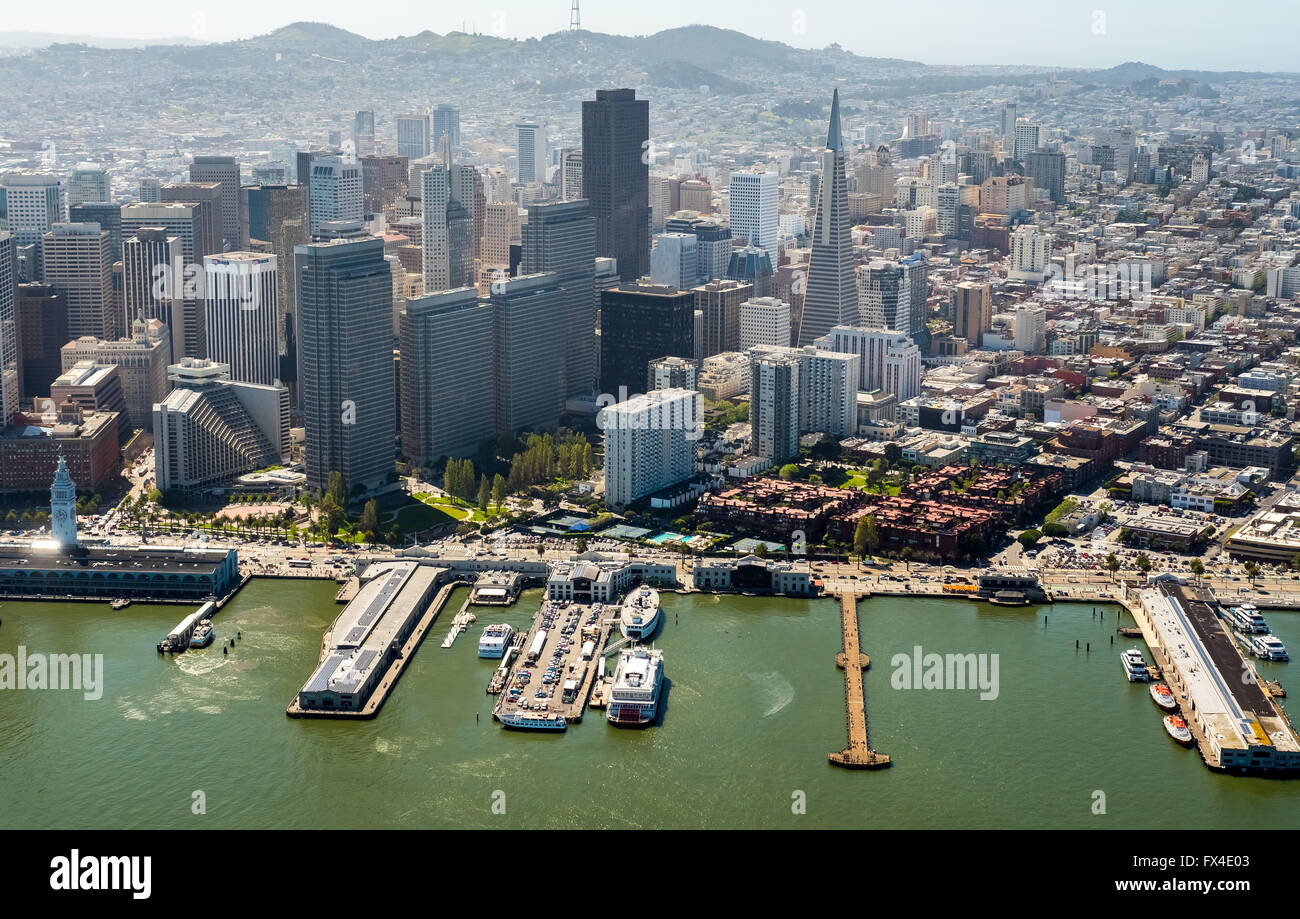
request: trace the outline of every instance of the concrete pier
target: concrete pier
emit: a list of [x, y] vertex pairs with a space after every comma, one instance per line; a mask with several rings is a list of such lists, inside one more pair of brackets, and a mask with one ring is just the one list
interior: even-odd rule
[[840, 594], [844, 651], [837, 656], [837, 665], [844, 669], [846, 693], [846, 724], [849, 744], [845, 750], [828, 754], [831, 763], [849, 768], [876, 769], [891, 766], [890, 756], [871, 750], [868, 736], [862, 673], [869, 665], [869, 660], [860, 648], [857, 607], [857, 593], [847, 590]]

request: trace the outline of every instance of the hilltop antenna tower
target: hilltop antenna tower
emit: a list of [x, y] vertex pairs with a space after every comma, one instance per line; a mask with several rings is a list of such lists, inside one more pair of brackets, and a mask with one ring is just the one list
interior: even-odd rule
[[571, 32], [581, 30], [579, 0], [572, 0], [570, 20], [569, 28]]

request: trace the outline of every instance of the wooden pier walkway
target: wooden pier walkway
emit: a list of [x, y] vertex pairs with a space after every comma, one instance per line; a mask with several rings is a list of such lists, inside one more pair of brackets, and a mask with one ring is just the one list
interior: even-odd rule
[[869, 744], [865, 705], [865, 695], [862, 673], [869, 665], [869, 659], [860, 650], [856, 592], [848, 590], [841, 593], [843, 642], [844, 650], [837, 658], [837, 665], [844, 669], [845, 675], [848, 746], [845, 750], [827, 754], [831, 763], [850, 768], [873, 769], [888, 767], [891, 763], [889, 756], [872, 750]]

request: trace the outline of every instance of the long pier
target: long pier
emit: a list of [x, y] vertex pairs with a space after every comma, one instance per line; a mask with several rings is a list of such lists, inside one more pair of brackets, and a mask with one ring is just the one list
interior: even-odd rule
[[861, 652], [860, 646], [856, 592], [849, 590], [841, 593], [843, 645], [845, 650], [837, 657], [837, 665], [844, 669], [846, 694], [846, 723], [849, 744], [845, 750], [827, 754], [831, 763], [849, 768], [876, 769], [891, 766], [890, 756], [871, 750], [868, 736], [865, 705], [865, 694], [862, 673], [869, 665], [869, 658]]

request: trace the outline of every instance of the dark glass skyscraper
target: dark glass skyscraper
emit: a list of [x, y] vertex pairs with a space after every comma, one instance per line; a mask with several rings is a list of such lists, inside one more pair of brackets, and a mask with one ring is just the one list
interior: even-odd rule
[[622, 401], [644, 390], [649, 362], [662, 357], [672, 356], [694, 359], [695, 351], [694, 330], [695, 297], [691, 290], [683, 291], [669, 285], [645, 284], [622, 284], [617, 289], [602, 291], [601, 300], [601, 391]]
[[584, 101], [582, 109], [583, 141], [583, 190], [596, 222], [596, 248], [598, 256], [617, 258], [619, 276], [625, 283], [637, 280], [649, 271], [649, 226], [650, 220], [648, 159], [646, 155], [649, 133], [648, 101], [636, 99], [633, 89], [598, 90], [594, 101]]
[[306, 432], [305, 469], [309, 488], [324, 489], [331, 471], [340, 471], [348, 488], [372, 489], [386, 483], [394, 472], [396, 420], [392, 325], [392, 281], [382, 239], [336, 240], [297, 246], [294, 256], [301, 349], [302, 399]]
[[817, 203], [806, 289], [798, 342], [801, 347], [812, 343], [838, 325], [856, 325], [860, 319], [851, 234], [851, 220], [847, 202], [846, 153], [841, 131], [838, 90], [834, 91], [826, 148], [822, 153], [822, 172], [817, 194]]

